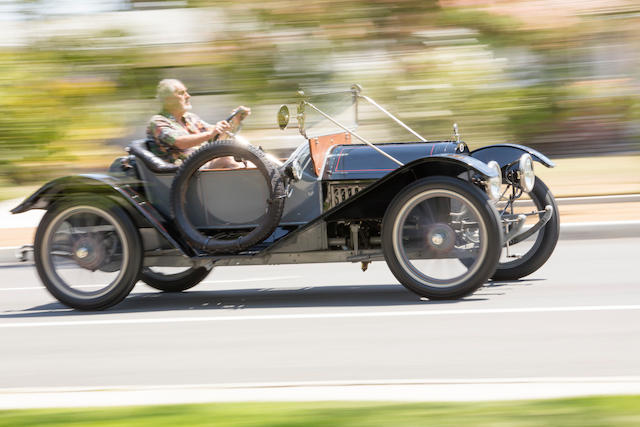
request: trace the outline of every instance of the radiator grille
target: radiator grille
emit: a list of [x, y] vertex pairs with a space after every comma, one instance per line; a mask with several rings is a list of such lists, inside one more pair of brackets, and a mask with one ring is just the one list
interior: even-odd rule
[[370, 183], [360, 182], [356, 182], [354, 183], [343, 183], [337, 184], [333, 183], [329, 184], [327, 202], [328, 208], [330, 209], [334, 207], [357, 194], [366, 187]]

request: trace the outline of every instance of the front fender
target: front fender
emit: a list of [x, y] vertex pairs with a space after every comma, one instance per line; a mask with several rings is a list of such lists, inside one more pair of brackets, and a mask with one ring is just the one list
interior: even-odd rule
[[500, 166], [503, 167], [519, 159], [523, 153], [527, 153], [531, 155], [532, 159], [542, 164], [547, 167], [552, 168], [556, 165], [546, 156], [534, 149], [522, 145], [505, 143], [503, 144], [498, 144], [482, 147], [471, 152], [469, 155], [485, 163], [494, 160], [499, 163]]
[[485, 179], [498, 176], [496, 172], [481, 161], [467, 155], [448, 153], [443, 153], [415, 160], [399, 168], [373, 183], [343, 203], [324, 213], [328, 221], [362, 218], [382, 218], [388, 204], [402, 189], [416, 180], [426, 177], [440, 175], [454, 177], [459, 177], [472, 181], [472, 175], [478, 175]]

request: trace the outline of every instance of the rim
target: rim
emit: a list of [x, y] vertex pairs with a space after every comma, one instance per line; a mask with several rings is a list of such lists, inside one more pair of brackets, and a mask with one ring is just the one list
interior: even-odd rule
[[393, 246], [396, 257], [406, 273], [423, 286], [444, 288], [456, 286], [467, 280], [478, 271], [488, 251], [486, 226], [479, 211], [469, 199], [458, 193], [449, 190], [435, 189], [422, 192], [409, 199], [402, 207], [396, 216], [393, 227]]
[[91, 206], [75, 206], [60, 212], [47, 227], [42, 248], [42, 265], [51, 283], [61, 292], [74, 298], [87, 299], [99, 298], [111, 292], [119, 283], [125, 273], [127, 263], [129, 259], [128, 240], [125, 232], [117, 218], [102, 209]]

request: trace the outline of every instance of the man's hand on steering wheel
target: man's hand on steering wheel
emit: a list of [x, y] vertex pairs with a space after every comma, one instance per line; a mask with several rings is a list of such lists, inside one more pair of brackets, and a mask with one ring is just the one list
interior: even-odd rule
[[225, 120], [224, 120], [217, 122], [210, 131], [211, 133], [211, 138], [217, 139], [219, 139], [215, 137], [218, 137], [225, 133], [231, 129], [231, 125]]
[[234, 109], [227, 120], [231, 127], [231, 131], [236, 134], [241, 125], [242, 120], [251, 114], [251, 109], [247, 107], [243, 106], [239, 106]]

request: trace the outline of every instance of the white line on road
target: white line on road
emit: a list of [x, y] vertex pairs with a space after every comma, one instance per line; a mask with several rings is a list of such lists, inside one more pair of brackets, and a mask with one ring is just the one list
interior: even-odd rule
[[402, 317], [417, 316], [462, 315], [504, 314], [525, 313], [576, 312], [611, 311], [621, 311], [640, 310], [640, 305], [612, 305], [608, 306], [580, 306], [546, 307], [506, 308], [486, 309], [422, 310], [376, 312], [358, 312], [322, 313], [310, 314], [306, 313], [274, 315], [231, 315], [183, 317], [149, 318], [109, 319], [101, 320], [78, 320], [31, 322], [16, 322], [0, 324], [0, 328], [19, 328], [99, 325], [138, 324], [189, 323], [201, 322], [234, 321], [271, 320], [317, 319], [344, 318]]
[[[251, 282], [256, 282], [291, 279], [300, 278], [303, 276], [273, 276], [271, 277], [252, 278], [246, 279], [216, 280], [217, 281], [203, 281], [198, 285], [209, 284], [221, 284], [228, 283]], [[36, 287], [20, 287], [4, 288], [0, 288], [0, 291], [9, 291], [32, 290], [45, 289], [44, 286], [38, 286]], [[73, 286], [73, 288], [99, 288], [107, 286], [103, 284], [90, 284], [88, 285], [81, 285]]]

